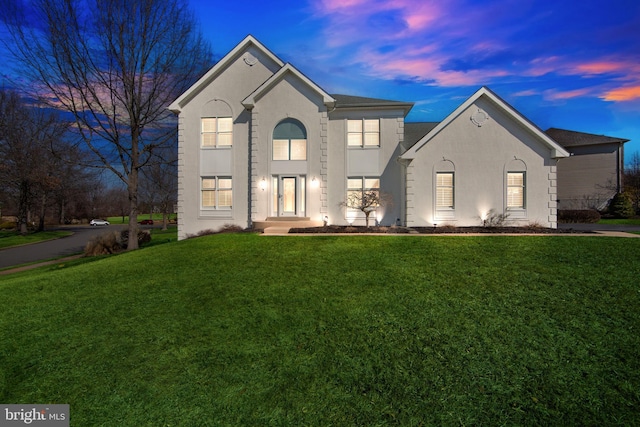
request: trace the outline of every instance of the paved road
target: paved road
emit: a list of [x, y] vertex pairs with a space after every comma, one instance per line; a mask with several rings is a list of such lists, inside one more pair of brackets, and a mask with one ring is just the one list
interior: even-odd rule
[[71, 236], [44, 242], [0, 250], [0, 269], [23, 264], [46, 260], [55, 258], [59, 258], [81, 253], [89, 240], [94, 236], [110, 230], [114, 231], [126, 227], [126, 225], [112, 225], [105, 227], [94, 227], [88, 226], [71, 226], [58, 229], [75, 233]]

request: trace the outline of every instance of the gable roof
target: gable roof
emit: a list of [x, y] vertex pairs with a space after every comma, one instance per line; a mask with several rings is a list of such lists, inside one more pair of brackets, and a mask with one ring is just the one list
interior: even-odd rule
[[568, 148], [571, 147], [595, 145], [608, 144], [622, 144], [628, 142], [628, 139], [598, 135], [574, 131], [556, 128], [549, 128], [544, 132], [561, 145]]
[[415, 103], [409, 102], [372, 98], [339, 94], [331, 94], [336, 101], [335, 108], [358, 108], [360, 109], [369, 107], [373, 108], [388, 107], [394, 107], [403, 109], [406, 115]]
[[408, 150], [414, 145], [423, 137], [439, 124], [439, 122], [406, 122], [404, 125], [404, 139], [402, 143], [404, 150]]
[[323, 103], [329, 106], [333, 106], [336, 102], [334, 98], [289, 63], [287, 63], [242, 101], [243, 106], [248, 109], [253, 108], [257, 99], [262, 96], [270, 90], [288, 74], [292, 74], [301, 80], [310, 88], [320, 95], [323, 99]]
[[408, 160], [414, 159], [418, 151], [445, 128], [464, 111], [480, 98], [485, 97], [506, 114], [510, 116], [517, 122], [527, 129], [551, 150], [551, 158], [569, 157], [569, 153], [560, 145], [506, 102], [487, 87], [483, 86], [471, 96], [409, 149], [406, 153], [401, 156], [401, 159]]
[[173, 102], [169, 105], [168, 109], [177, 114], [181, 111], [182, 107], [188, 103], [192, 98], [207, 86], [210, 82], [216, 78], [225, 67], [243, 53], [249, 46], [254, 46], [273, 61], [281, 68], [285, 63], [281, 60], [254, 37], [250, 34], [237, 45], [219, 61], [203, 76]]

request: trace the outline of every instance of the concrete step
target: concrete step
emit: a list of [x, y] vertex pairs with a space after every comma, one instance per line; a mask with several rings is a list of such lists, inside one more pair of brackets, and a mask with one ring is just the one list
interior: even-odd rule
[[308, 218], [298, 218], [284, 217], [282, 218], [268, 218], [263, 221], [254, 221], [253, 226], [254, 230], [264, 230], [270, 227], [283, 228], [297, 228], [314, 227], [318, 227], [323, 225], [323, 221], [313, 221]]

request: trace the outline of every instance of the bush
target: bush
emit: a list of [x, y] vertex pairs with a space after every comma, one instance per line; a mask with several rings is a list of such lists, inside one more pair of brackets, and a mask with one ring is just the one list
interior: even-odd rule
[[0, 225], [0, 230], [11, 230], [16, 229], [17, 225], [16, 222], [8, 221], [4, 222], [1, 222]]
[[635, 215], [635, 211], [631, 199], [627, 193], [617, 193], [612, 199], [607, 212], [615, 218], [629, 218]]
[[112, 231], [95, 236], [86, 244], [84, 251], [85, 256], [94, 256], [112, 254], [120, 252], [124, 249], [122, 243], [122, 237], [120, 232]]
[[[127, 248], [128, 240], [128, 230], [124, 230], [122, 231], [112, 231], [96, 236], [89, 241], [85, 247], [84, 252], [84, 256], [93, 256], [113, 254], [121, 252]], [[151, 233], [147, 230], [138, 230], [138, 242], [140, 246], [151, 241]]]
[[563, 223], [596, 223], [601, 220], [601, 216], [599, 212], [595, 210], [558, 210], [558, 222]]
[[209, 235], [221, 234], [226, 233], [241, 233], [246, 231], [241, 227], [236, 225], [230, 224], [225, 224], [220, 228], [216, 230], [212, 229], [208, 229], [202, 230], [195, 234], [189, 234], [185, 237], [188, 239], [206, 236]]
[[499, 213], [492, 209], [487, 213], [487, 218], [483, 220], [483, 227], [498, 227], [502, 226], [509, 216], [509, 213]]

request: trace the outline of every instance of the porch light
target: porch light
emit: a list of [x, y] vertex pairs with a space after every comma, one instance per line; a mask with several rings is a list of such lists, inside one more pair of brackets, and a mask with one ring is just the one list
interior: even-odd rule
[[262, 178], [259, 185], [262, 191], [265, 191], [267, 187], [267, 182], [265, 177], [262, 177]]
[[319, 186], [319, 182], [315, 176], [314, 176], [311, 181], [311, 187], [314, 188], [318, 188]]

